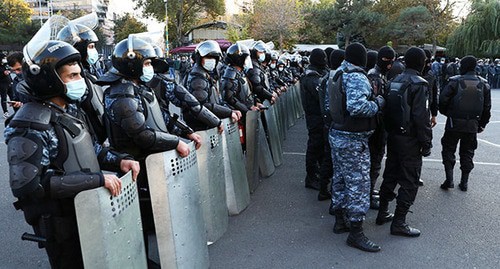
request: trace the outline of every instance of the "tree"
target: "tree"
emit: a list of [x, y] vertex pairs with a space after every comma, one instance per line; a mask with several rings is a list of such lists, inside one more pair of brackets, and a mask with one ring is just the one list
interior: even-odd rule
[[0, 0], [0, 44], [25, 44], [32, 36], [31, 32], [36, 32], [36, 28], [32, 25], [30, 17], [32, 13], [32, 11], [27, 3], [21, 0]]
[[381, 19], [380, 14], [371, 10], [373, 1], [367, 0], [337, 0], [331, 13], [326, 15], [324, 19], [325, 19], [326, 28], [338, 32], [338, 36], [342, 36], [346, 46], [348, 46], [352, 39], [357, 36], [363, 39], [363, 37], [373, 32], [373, 25], [378, 24]]
[[429, 11], [423, 6], [418, 6], [416, 7], [412, 7], [402, 10], [393, 30], [393, 38], [398, 40], [402, 43], [410, 45], [414, 45], [421, 44], [426, 38], [431, 27], [430, 20], [431, 22], [431, 15]]
[[458, 56], [462, 56], [470, 54], [480, 57], [495, 57], [500, 55], [500, 2], [497, 0], [473, 0], [471, 7], [471, 11], [465, 20], [453, 33], [449, 38], [447, 45], [450, 55]]
[[330, 14], [333, 12], [335, 0], [321, 0], [318, 2], [306, 2], [303, 8], [303, 23], [301, 28], [299, 31], [299, 35], [300, 41], [304, 43], [321, 44], [325, 44], [335, 43], [336, 39], [336, 34], [332, 31], [331, 27], [326, 26], [329, 24]]
[[[178, 46], [183, 44], [182, 39], [184, 34], [199, 22], [201, 18], [207, 17], [213, 19], [225, 13], [225, 4], [224, 0], [180, 0], [178, 1], [168, 1], [168, 26], [170, 39], [172, 40], [173, 45]], [[137, 5], [137, 7], [142, 8], [144, 16], [151, 16], [159, 21], [165, 21], [165, 8], [164, 1], [160, 0], [133, 0]]]
[[140, 22], [136, 19], [129, 13], [126, 13], [122, 16], [117, 18], [114, 22], [115, 24], [113, 28], [114, 36], [115, 43], [117, 43], [126, 38], [130, 35], [129, 34], [145, 32], [147, 31], [147, 26], [143, 23]]
[[266, 41], [272, 40], [278, 42], [279, 49], [283, 49], [290, 46], [297, 40], [300, 27], [302, 22], [299, 3], [297, 0], [259, 0], [254, 2], [254, 12], [252, 22], [251, 35], [256, 39], [260, 39]]

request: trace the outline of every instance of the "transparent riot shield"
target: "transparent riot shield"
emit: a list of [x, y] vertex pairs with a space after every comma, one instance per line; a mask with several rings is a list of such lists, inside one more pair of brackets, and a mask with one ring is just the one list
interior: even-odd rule
[[259, 184], [259, 152], [259, 131], [260, 133], [259, 124], [259, 120], [260, 112], [256, 111], [248, 111], [246, 115], [246, 133], [245, 137], [246, 147], [246, 168], [249, 187], [251, 194], [255, 191]]
[[259, 131], [258, 134], [259, 145], [258, 152], [258, 161], [260, 174], [264, 177], [269, 177], [275, 172], [275, 168], [270, 149], [266, 135], [261, 118], [258, 118]]
[[224, 172], [224, 165], [222, 143], [222, 137], [218, 132], [217, 127], [212, 129], [196, 132], [202, 137], [202, 145], [197, 151], [198, 166], [201, 194], [201, 202], [203, 217], [207, 234], [207, 240], [210, 242], [215, 242], [224, 234], [228, 226], [228, 209], [226, 201], [226, 190]]
[[131, 171], [121, 178], [122, 182], [122, 193], [116, 197], [111, 196], [108, 190], [103, 187], [81, 192], [75, 197], [75, 207], [83, 259], [85, 268], [147, 268], [145, 247], [143, 238], [138, 196], [136, 183], [132, 181]]
[[232, 119], [223, 119], [224, 128], [222, 144], [223, 142], [223, 155], [227, 205], [230, 215], [236, 215], [243, 211], [247, 207], [250, 202], [250, 196], [245, 164], [245, 158], [243, 154], [240, 141], [238, 124], [230, 120]]
[[278, 127], [275, 110], [276, 105], [270, 105], [269, 101], [265, 100], [264, 105], [268, 107], [268, 109], [264, 111], [263, 116], [265, 120], [265, 129], [267, 136], [274, 164], [277, 167], [281, 165], [282, 163], [283, 152], [282, 151], [281, 136], [279, 132]]
[[294, 99], [296, 110], [295, 109], [296, 115], [296, 119], [299, 119], [303, 114], [303, 108], [301, 104], [301, 100], [300, 89], [301, 85], [298, 81], [295, 85], [295, 92]]
[[190, 154], [182, 159], [175, 150], [150, 155], [146, 159], [146, 163], [156, 234], [160, 263], [162, 268], [209, 268], [209, 263], [205, 227], [202, 214], [200, 196], [200, 189], [196, 153], [193, 143], [190, 143]]

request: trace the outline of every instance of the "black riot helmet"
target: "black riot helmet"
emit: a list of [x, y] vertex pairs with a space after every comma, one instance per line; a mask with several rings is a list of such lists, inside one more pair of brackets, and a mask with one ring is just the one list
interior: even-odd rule
[[81, 58], [79, 52], [72, 46], [66, 42], [51, 40], [36, 44], [42, 48], [37, 51], [35, 51], [30, 48], [29, 43], [24, 47], [23, 52], [25, 61], [23, 64], [23, 75], [29, 87], [29, 92], [36, 98], [40, 100], [45, 100], [57, 96], [65, 96], [66, 91], [66, 87], [57, 72], [57, 69], [65, 64], [76, 61], [79, 62]]
[[230, 65], [234, 66], [238, 66], [242, 68], [244, 67], [246, 59], [249, 57], [250, 53], [248, 47], [243, 44], [237, 43], [232, 45], [228, 48], [226, 58], [226, 62]]
[[147, 59], [151, 59], [156, 58], [156, 53], [152, 45], [141, 39], [137, 37], [132, 34], [128, 38], [121, 41], [115, 46], [112, 56], [112, 64], [114, 68], [118, 70], [120, 74], [128, 78], [140, 78], [143, 74], [143, 62]]
[[261, 40], [254, 42], [254, 43], [250, 49], [250, 55], [252, 59], [258, 60], [257, 52], [261, 52], [265, 53], [269, 51], [266, 44], [262, 41]]
[[95, 43], [99, 41], [98, 37], [92, 29], [84, 25], [78, 24], [69, 24], [62, 29], [57, 35], [57, 39], [68, 43], [74, 46], [78, 50], [81, 55], [82, 59], [87, 59], [87, 46], [91, 43]]
[[219, 62], [222, 56], [222, 52], [219, 45], [216, 41], [212, 40], [209, 40], [202, 42], [196, 47], [195, 52], [195, 59], [194, 59], [197, 64], [201, 65], [201, 59], [204, 57], [210, 57], [214, 58]]

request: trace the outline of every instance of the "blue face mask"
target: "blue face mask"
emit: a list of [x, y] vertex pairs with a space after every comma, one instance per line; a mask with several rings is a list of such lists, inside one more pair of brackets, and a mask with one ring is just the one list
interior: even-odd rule
[[80, 100], [83, 95], [85, 94], [87, 87], [84, 78], [66, 83], [65, 84], [67, 92], [66, 91], [66, 96], [70, 99], [76, 101]]
[[96, 49], [95, 48], [93, 49], [87, 49], [87, 61], [90, 65], [94, 65], [97, 61], [99, 57], [99, 55]]
[[148, 82], [153, 78], [154, 74], [154, 70], [152, 66], [147, 66], [149, 67], [143, 67], [143, 74], [140, 78], [142, 81], [147, 83]]

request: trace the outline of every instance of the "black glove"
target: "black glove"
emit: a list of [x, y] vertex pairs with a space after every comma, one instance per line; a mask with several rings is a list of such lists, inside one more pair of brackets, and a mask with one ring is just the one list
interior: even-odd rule
[[477, 133], [482, 133], [484, 131], [484, 127], [478, 126], [478, 130]]
[[421, 154], [423, 157], [427, 157], [430, 156], [431, 152], [431, 147], [422, 147], [421, 150]]
[[375, 100], [374, 100], [377, 105], [379, 109], [379, 112], [381, 112], [381, 110], [385, 107], [385, 103], [386, 103], [384, 98], [380, 95], [379, 95], [375, 97]]

